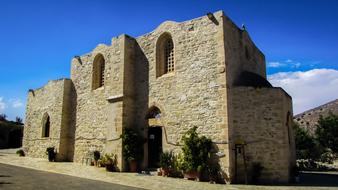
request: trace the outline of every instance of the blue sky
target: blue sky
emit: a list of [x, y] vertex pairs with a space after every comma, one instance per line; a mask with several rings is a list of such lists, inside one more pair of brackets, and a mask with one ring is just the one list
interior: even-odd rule
[[[284, 87], [294, 98], [295, 113], [337, 98], [338, 90], [335, 80], [338, 80], [338, 0], [273, 0], [269, 1], [255, 0], [178, 0], [174, 1], [146, 0], [126, 0], [122, 1], [102, 0], [57, 0], [41, 1], [33, 0], [1, 0], [0, 5], [0, 64], [1, 68], [0, 83], [0, 112], [8, 115], [10, 120], [17, 116], [24, 117], [27, 89], [41, 87], [49, 80], [70, 76], [70, 60], [75, 55], [79, 55], [89, 52], [99, 43], [109, 44], [112, 37], [125, 33], [135, 37], [151, 31], [165, 20], [183, 21], [204, 15], [208, 12], [222, 10], [239, 26], [244, 23], [256, 45], [263, 51], [266, 56], [268, 74], [272, 83]], [[306, 105], [300, 104], [309, 93], [302, 95], [303, 91], [299, 86], [308, 85], [306, 89], [320, 92], [323, 84], [331, 96], [319, 94], [305, 101]], [[314, 84], [317, 84], [317, 89], [313, 89]]]

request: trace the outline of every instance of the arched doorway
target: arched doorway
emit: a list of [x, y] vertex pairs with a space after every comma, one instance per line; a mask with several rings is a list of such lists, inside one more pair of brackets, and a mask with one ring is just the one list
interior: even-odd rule
[[161, 127], [157, 126], [153, 126], [148, 129], [148, 167], [151, 168], [159, 168], [160, 156], [162, 152], [162, 131]]
[[162, 142], [162, 128], [160, 124], [161, 117], [161, 113], [160, 109], [155, 106], [154, 106], [149, 109], [146, 118], [149, 122], [149, 125], [147, 137], [148, 147], [147, 145], [148, 153], [148, 168], [157, 168], [159, 167], [160, 157], [163, 151]]

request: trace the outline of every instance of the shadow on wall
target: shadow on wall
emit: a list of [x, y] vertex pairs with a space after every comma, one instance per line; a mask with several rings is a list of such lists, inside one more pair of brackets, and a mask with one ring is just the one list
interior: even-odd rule
[[[128, 47], [132, 49], [129, 56], [132, 60], [125, 60], [130, 63], [125, 65], [125, 80], [124, 91], [126, 95], [126, 98], [124, 98], [124, 108], [123, 127], [131, 127], [137, 130], [137, 131], [144, 139], [146, 136], [146, 128], [147, 124], [145, 118], [146, 113], [148, 109], [149, 99], [148, 100], [149, 92], [149, 63], [148, 59], [144, 53], [142, 49], [136, 40], [132, 39], [127, 40], [132, 40]], [[141, 151], [140, 151], [142, 155], [138, 156], [144, 160], [138, 160], [138, 170], [145, 169], [144, 161], [146, 160], [145, 156], [146, 146], [140, 145]], [[127, 161], [124, 160], [122, 170], [126, 170], [128, 167]], [[128, 97], [133, 97], [131, 99]]]
[[76, 116], [77, 110], [76, 112], [77, 106], [77, 93], [73, 82], [71, 82], [71, 91], [73, 95], [72, 97], [71, 95], [71, 109], [72, 109], [71, 113], [70, 128], [69, 132], [70, 134], [69, 145], [68, 156], [68, 160], [66, 161], [73, 161], [74, 157], [75, 149], [75, 141], [76, 123]]

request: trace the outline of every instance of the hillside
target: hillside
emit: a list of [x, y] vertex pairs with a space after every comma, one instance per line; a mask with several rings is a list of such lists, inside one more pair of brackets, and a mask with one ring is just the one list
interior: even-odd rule
[[316, 129], [316, 125], [320, 115], [325, 116], [327, 116], [330, 111], [334, 114], [337, 115], [338, 115], [338, 99], [335, 100], [304, 112], [294, 116], [294, 121], [298, 123], [301, 127], [308, 129], [310, 134], [314, 134]]
[[23, 129], [23, 124], [18, 123], [10, 121], [0, 121], [0, 149], [7, 148], [16, 148], [21, 147], [22, 143]]

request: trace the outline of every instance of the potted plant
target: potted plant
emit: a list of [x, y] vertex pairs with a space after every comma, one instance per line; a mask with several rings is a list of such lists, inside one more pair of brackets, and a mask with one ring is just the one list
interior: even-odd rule
[[17, 153], [20, 157], [24, 157], [25, 155], [24, 151], [21, 149], [17, 151], [16, 150], [16, 155]]
[[170, 173], [173, 168], [173, 156], [172, 152], [171, 152], [165, 151], [167, 152], [163, 152], [160, 156], [160, 162], [161, 172], [162, 176], [169, 176]]
[[197, 127], [193, 127], [186, 132], [182, 139], [183, 143], [182, 152], [181, 164], [180, 165], [181, 169], [183, 170], [184, 178], [189, 179], [199, 180], [200, 179], [200, 175], [203, 170], [206, 169], [207, 164], [210, 157], [210, 152], [212, 147], [212, 143], [211, 139], [207, 138], [204, 136], [198, 136], [197, 131]]
[[101, 158], [100, 163], [105, 166], [106, 170], [107, 171], [114, 172], [112, 171], [117, 171], [117, 155], [112, 153], [113, 154], [106, 154]]
[[98, 161], [100, 158], [100, 152], [96, 150], [96, 151], [93, 152], [94, 162], [94, 166], [98, 166]]
[[122, 140], [123, 147], [122, 145], [122, 150], [124, 158], [128, 163], [129, 165], [129, 171], [132, 172], [136, 172], [137, 170], [137, 161], [141, 156], [142, 148], [143, 144], [141, 139], [135, 129], [131, 128], [125, 128], [124, 127], [123, 132], [121, 136]]
[[55, 161], [56, 155], [57, 153], [54, 147], [48, 147], [46, 150], [46, 155], [47, 153], [49, 162]]

